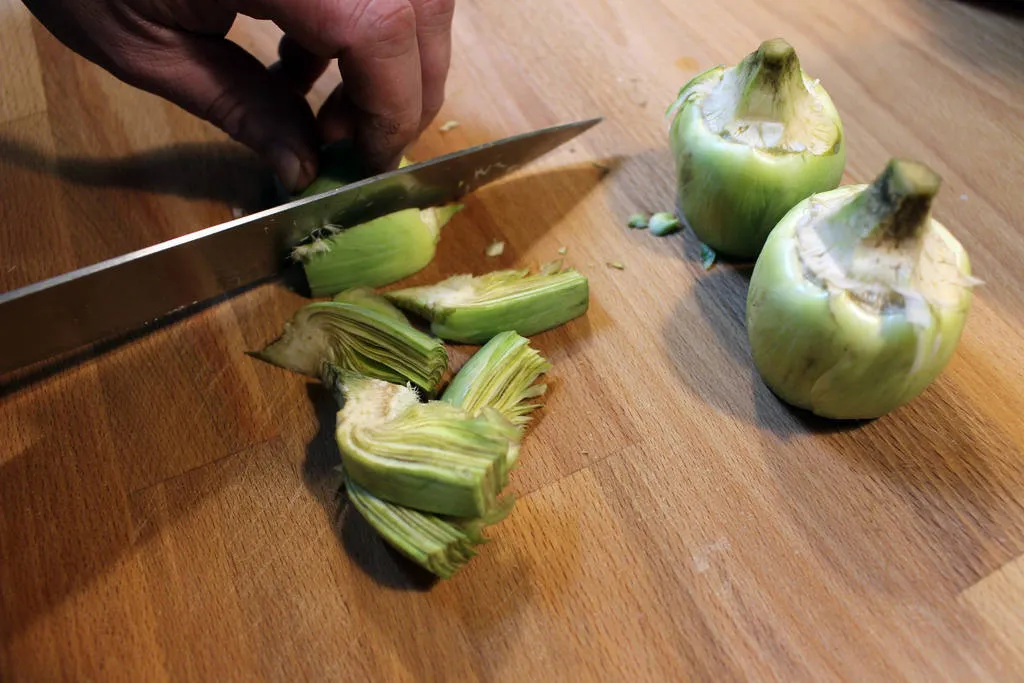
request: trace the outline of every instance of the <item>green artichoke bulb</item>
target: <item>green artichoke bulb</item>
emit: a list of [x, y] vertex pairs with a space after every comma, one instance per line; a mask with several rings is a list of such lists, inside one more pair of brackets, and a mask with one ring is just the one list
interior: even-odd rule
[[803, 72], [793, 47], [780, 38], [767, 41], [735, 67], [715, 66], [690, 80], [668, 112], [673, 118], [669, 136], [675, 160], [679, 214], [701, 240], [717, 252], [733, 258], [756, 258], [772, 228], [792, 206], [812, 194], [838, 187], [845, 167], [845, 147], [841, 119], [824, 87]]
[[748, 333], [754, 364], [767, 385], [784, 401], [824, 417], [836, 419], [869, 419], [884, 415], [916, 398], [945, 368], [959, 342], [972, 299], [973, 278], [966, 250], [930, 212], [942, 180], [927, 165], [893, 159], [872, 185], [851, 185], [811, 196], [794, 207], [771, 233], [756, 263], [749, 286], [746, 315]]
[[[331, 296], [346, 289], [361, 287], [382, 287], [403, 279], [421, 270], [431, 262], [435, 255], [442, 228], [464, 207], [460, 203], [443, 206], [401, 210], [362, 224], [350, 227], [327, 224], [292, 250], [292, 258], [301, 263], [313, 297]], [[328, 146], [322, 151], [320, 175], [299, 197], [309, 197], [360, 180], [365, 174], [353, 155], [350, 141], [342, 141]], [[403, 158], [401, 166], [409, 165], [409, 161]]]

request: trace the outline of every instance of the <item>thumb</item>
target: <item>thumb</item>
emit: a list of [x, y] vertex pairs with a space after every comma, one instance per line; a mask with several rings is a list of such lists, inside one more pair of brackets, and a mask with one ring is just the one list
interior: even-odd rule
[[170, 40], [162, 41], [161, 49], [148, 52], [145, 60], [132, 66], [129, 78], [137, 85], [174, 103], [223, 130], [234, 139], [251, 148], [273, 167], [281, 181], [291, 192], [301, 190], [313, 180], [317, 171], [318, 136], [315, 115], [303, 96], [269, 71], [256, 58], [234, 43], [222, 38], [175, 32]]

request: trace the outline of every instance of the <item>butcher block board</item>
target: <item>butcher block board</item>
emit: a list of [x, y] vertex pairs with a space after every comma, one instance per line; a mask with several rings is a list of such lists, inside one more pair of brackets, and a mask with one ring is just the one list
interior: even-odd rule
[[[1024, 231], [1024, 33], [1021, 19], [974, 4], [934, 0], [858, 1], [458, 0], [447, 105], [410, 153], [420, 159], [532, 129], [602, 115], [603, 124], [511, 177], [472, 196], [444, 232], [436, 261], [407, 282], [424, 284], [457, 272], [535, 266], [559, 255], [590, 277], [592, 302], [587, 316], [533, 339], [552, 364], [549, 396], [528, 435], [513, 485], [520, 502], [475, 560], [451, 581], [432, 582], [389, 549], [345, 503], [335, 480], [334, 403], [320, 385], [243, 355], [274, 337], [304, 299], [279, 284], [263, 286], [33, 381], [5, 384], [0, 399], [0, 679], [7, 681], [732, 681], [1010, 681], [1024, 677]], [[743, 320], [749, 268], [719, 264], [706, 272], [692, 232], [660, 238], [624, 226], [635, 211], [670, 210], [675, 201], [665, 113], [681, 85], [705, 67], [734, 62], [775, 35], [794, 43], [806, 69], [827, 87], [843, 116], [848, 140], [847, 182], [868, 182], [893, 155], [922, 160], [944, 177], [935, 213], [969, 249], [981, 286], [958, 352], [944, 374], [914, 403], [868, 424], [834, 425], [787, 409], [753, 371]], [[0, 1], [0, 288], [5, 290], [220, 222], [255, 206], [263, 172], [246, 149], [164, 101], [132, 89], [63, 48], [13, 0]], [[279, 32], [269, 24], [240, 19], [229, 35], [269, 65]], [[339, 80], [332, 70], [310, 96], [317, 105]], [[483, 253], [495, 239], [507, 243], [499, 258]], [[456, 367], [473, 350], [455, 346]]]

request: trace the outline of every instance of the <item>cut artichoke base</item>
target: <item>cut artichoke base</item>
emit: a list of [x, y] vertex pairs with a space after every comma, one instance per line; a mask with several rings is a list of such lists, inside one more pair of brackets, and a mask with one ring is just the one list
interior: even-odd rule
[[848, 186], [810, 197], [794, 231], [794, 252], [805, 280], [831, 295], [843, 295], [867, 316], [902, 315], [913, 325], [924, 326], [930, 323], [932, 308], [964, 308], [963, 287], [975, 285], [979, 280], [970, 276], [970, 265], [965, 251], [944, 225], [932, 218], [918, 234], [898, 241], [881, 238], [859, 239], [871, 229], [871, 220], [861, 215], [841, 221], [830, 220], [871, 186], [863, 184]]
[[783, 40], [764, 42], [759, 49], [735, 66], [716, 66], [693, 78], [681, 92], [668, 114], [673, 115], [686, 104], [693, 104], [707, 133], [748, 148], [762, 156], [776, 156], [781, 153], [809, 153], [816, 156], [834, 153], [842, 138], [842, 129], [829, 113], [835, 109], [830, 97], [818, 79], [812, 79], [800, 66], [794, 50]]

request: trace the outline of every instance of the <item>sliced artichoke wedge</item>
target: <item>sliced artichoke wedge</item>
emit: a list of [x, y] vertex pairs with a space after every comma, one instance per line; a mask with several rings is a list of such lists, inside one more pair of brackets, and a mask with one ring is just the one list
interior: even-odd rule
[[521, 435], [517, 428], [493, 408], [485, 408], [476, 416], [446, 402], [432, 400], [422, 404], [412, 388], [362, 376], [328, 364], [323, 367], [324, 381], [343, 402], [338, 418], [335, 434], [346, 476], [382, 500], [427, 512], [458, 517], [487, 518], [497, 506], [500, 494], [508, 482], [508, 475], [517, 460]]
[[551, 365], [534, 349], [530, 347], [529, 340], [512, 331], [504, 331], [495, 336], [473, 355], [458, 372], [442, 394], [440, 399], [462, 408], [471, 414], [477, 414], [487, 406], [495, 409], [514, 424], [523, 429], [529, 421], [531, 413], [540, 405], [534, 401], [543, 396], [548, 385], [536, 383], [537, 379], [551, 369]]
[[390, 382], [411, 382], [430, 394], [436, 391], [448, 367], [448, 354], [442, 342], [418, 330], [406, 321], [403, 315], [384, 299], [362, 290], [340, 300], [310, 303], [300, 308], [286, 325], [280, 337], [261, 350], [249, 354], [271, 364], [313, 377], [320, 377], [322, 364], [328, 362], [347, 370]]
[[[301, 263], [313, 297], [317, 298], [330, 296], [347, 289], [359, 287], [380, 287], [396, 282], [421, 270], [434, 259], [442, 228], [464, 207], [460, 204], [449, 204], [444, 206], [401, 210], [356, 226], [325, 224], [292, 250], [292, 258]], [[360, 180], [366, 176], [350, 141], [344, 140], [325, 147], [321, 154], [321, 174], [299, 197], [307, 197], [329, 191]], [[401, 166], [408, 165], [409, 161], [403, 158]]]
[[466, 274], [457, 275], [432, 285], [395, 290], [384, 295], [394, 304], [429, 320], [433, 334], [450, 341], [481, 345], [503, 331], [513, 331], [523, 336], [529, 336], [561, 325], [584, 314], [589, 306], [589, 281], [583, 274], [573, 268], [561, 269], [561, 263], [557, 261], [543, 267], [538, 273], [531, 275], [528, 270], [502, 270], [478, 276]]

